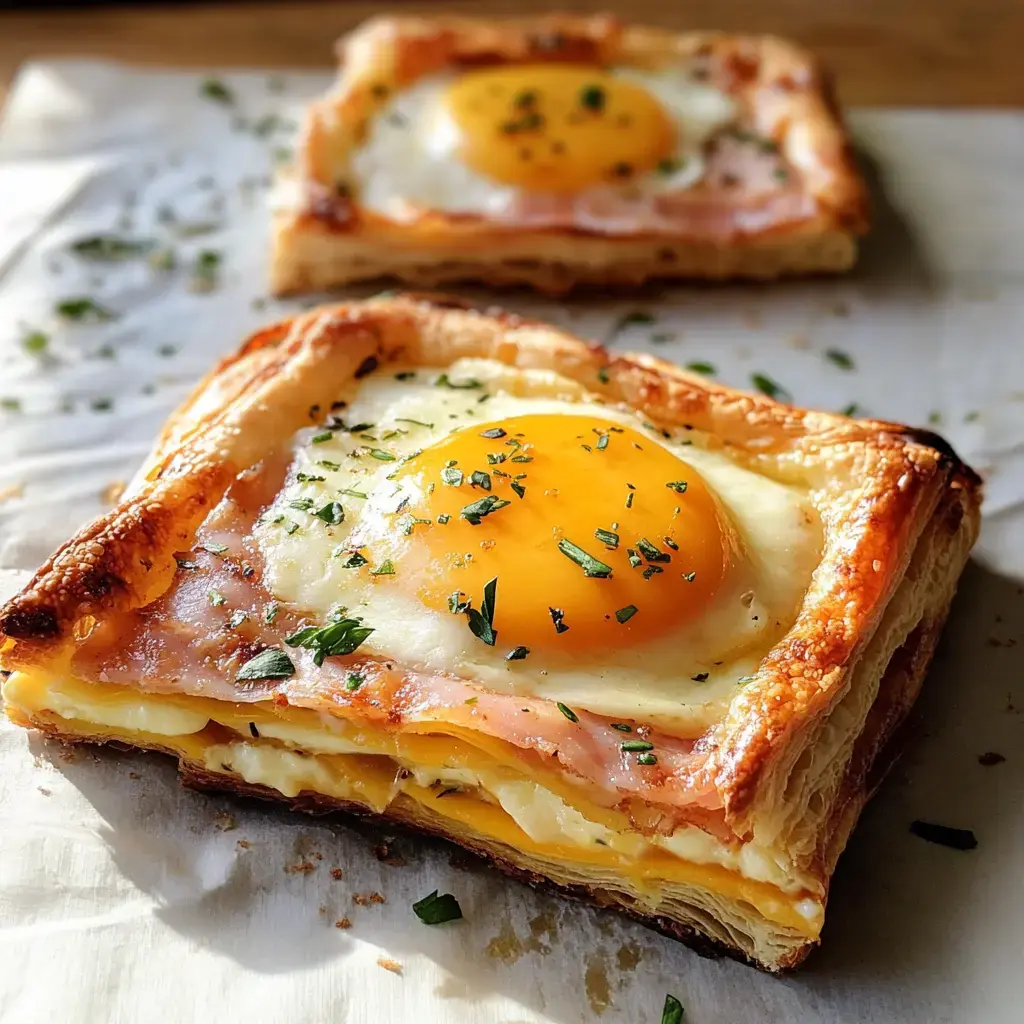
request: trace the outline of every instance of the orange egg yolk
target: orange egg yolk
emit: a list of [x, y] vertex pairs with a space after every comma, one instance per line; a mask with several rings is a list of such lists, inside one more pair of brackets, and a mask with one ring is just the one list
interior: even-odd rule
[[674, 126], [659, 102], [637, 85], [597, 69], [570, 65], [526, 65], [470, 71], [459, 78], [448, 88], [445, 105], [460, 134], [461, 159], [478, 172], [500, 182], [532, 190], [574, 192], [602, 182], [622, 182], [649, 171], [674, 152]]
[[487, 582], [497, 579], [493, 613], [498, 650], [523, 646], [533, 651], [591, 652], [638, 644], [668, 633], [709, 606], [723, 578], [732, 551], [731, 534], [715, 498], [695, 471], [663, 446], [634, 430], [584, 415], [531, 414], [461, 429], [404, 464], [393, 479], [411, 499], [386, 524], [386, 543], [396, 555], [396, 576], [380, 576], [377, 582], [413, 588], [428, 607], [448, 612], [466, 599], [481, 610]]

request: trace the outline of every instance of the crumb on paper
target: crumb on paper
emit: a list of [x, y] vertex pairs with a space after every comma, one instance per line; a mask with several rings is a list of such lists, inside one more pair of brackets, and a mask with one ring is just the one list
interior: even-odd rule
[[339, 867], [333, 867], [330, 871], [330, 875], [332, 879], [336, 880], [341, 880], [344, 876], [344, 871]]
[[101, 499], [107, 506], [113, 506], [117, 504], [124, 492], [127, 485], [125, 480], [114, 480], [105, 486], [101, 492]]
[[1000, 764], [1006, 762], [1006, 757], [1000, 753], [995, 751], [989, 751], [978, 755], [977, 759], [979, 764], [986, 767]]
[[485, 947], [486, 955], [509, 965], [516, 963], [523, 956], [524, 949], [510, 922], [506, 920], [501, 926], [498, 935], [492, 937]]
[[591, 1008], [595, 1014], [600, 1015], [612, 1004], [611, 990], [607, 974], [606, 963], [602, 954], [594, 953], [588, 959], [584, 979], [586, 995]]
[[622, 972], [632, 972], [640, 962], [643, 955], [643, 951], [639, 944], [633, 943], [624, 943], [618, 950], [616, 956], [617, 965]]
[[381, 893], [377, 891], [371, 891], [364, 893], [352, 893], [352, 901], [357, 905], [364, 906], [374, 904], [382, 904], [386, 903], [386, 897]]
[[986, 640], [986, 645], [990, 647], [999, 648], [1014, 648], [1017, 644], [1016, 639], [1012, 638], [1001, 639], [991, 634]]
[[237, 821], [233, 815], [226, 811], [217, 813], [214, 818], [214, 826], [220, 831], [225, 832], [237, 829]]
[[48, 796], [52, 795], [52, 791], [47, 788], [42, 786], [38, 786], [37, 788], [39, 792], [44, 796]]
[[329, 911], [329, 906], [323, 904], [318, 907], [318, 914], [322, 916], [326, 916]]
[[833, 316], [838, 317], [848, 317], [850, 314], [850, 308], [847, 302], [839, 300], [832, 304], [830, 311]]
[[334, 928], [345, 930], [351, 928], [351, 922], [348, 917], [343, 917], [336, 920], [334, 924]]
[[236, 844], [237, 848], [243, 850], [247, 850], [251, 848], [251, 842], [245, 839], [239, 839]]
[[288, 874], [300, 874], [307, 875], [316, 870], [316, 865], [311, 860], [305, 859], [284, 867], [284, 872]]
[[403, 972], [402, 964], [393, 959], [385, 957], [379, 957], [377, 961], [377, 965], [390, 972], [401, 976]]
[[388, 839], [376, 844], [373, 848], [373, 853], [377, 860], [390, 866], [402, 866], [406, 864], [405, 858], [393, 847], [393, 840]]
[[24, 483], [16, 483], [0, 489], [0, 504], [20, 497], [24, 494]]
[[748, 310], [743, 311], [741, 316], [744, 326], [750, 329], [755, 330], [760, 329], [763, 325], [763, 318], [760, 312], [756, 310]]
[[806, 334], [798, 332], [790, 335], [787, 340], [789, 345], [796, 350], [807, 350], [811, 348], [811, 343]]
[[557, 918], [554, 910], [544, 910], [529, 921], [530, 935], [523, 944], [523, 950], [531, 952], [537, 952], [543, 955], [548, 955], [551, 951], [551, 941], [557, 937]]
[[127, 774], [129, 779], [136, 780], [140, 779], [141, 777], [139, 773], [133, 770], [129, 770]]

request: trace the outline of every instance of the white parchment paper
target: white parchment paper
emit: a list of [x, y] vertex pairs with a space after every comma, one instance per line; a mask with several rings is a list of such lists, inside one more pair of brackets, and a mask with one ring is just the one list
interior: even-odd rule
[[[801, 404], [838, 409], [855, 402], [864, 412], [939, 429], [988, 479], [985, 527], [923, 696], [906, 755], [866, 814], [836, 874], [822, 950], [796, 975], [775, 980], [728, 961], [709, 961], [634, 924], [534, 893], [428, 843], [400, 838], [390, 851], [343, 826], [196, 795], [178, 787], [173, 766], [158, 758], [64, 749], [0, 723], [0, 1022], [421, 1022], [658, 1022], [666, 991], [681, 999], [692, 1024], [836, 1021], [1019, 1022], [1024, 991], [1023, 752], [1024, 578], [1024, 118], [1013, 114], [877, 111], [851, 119], [880, 197], [877, 230], [852, 278], [761, 287], [680, 288], [625, 302], [553, 302], [511, 293], [503, 303], [621, 346], [714, 365], [721, 380], [747, 387], [754, 372], [770, 375]], [[106, 506], [116, 483], [131, 476], [165, 416], [202, 373], [260, 323], [298, 306], [265, 298], [268, 182], [274, 160], [286, 158], [296, 111], [326, 77], [256, 74], [222, 75], [233, 103], [202, 96], [202, 75], [141, 72], [102, 64], [60, 63], [27, 67], [9, 98], [0, 133], [0, 584], [8, 593], [76, 527]], [[164, 270], [141, 257], [114, 264], [88, 262], [68, 246], [99, 231], [157, 241]], [[975, 829], [980, 847], [967, 854], [928, 844], [907, 833], [914, 817]], [[409, 904], [435, 888], [458, 895], [466, 920], [434, 929], [418, 923]], [[88, 296], [115, 317], [100, 324], [65, 320], [54, 313], [57, 301]], [[197, 291], [193, 265], [202, 252], [217, 253], [214, 288]], [[632, 309], [655, 315], [655, 324], [614, 327]], [[976, 758], [1001, 751], [1006, 763], [983, 768]]]

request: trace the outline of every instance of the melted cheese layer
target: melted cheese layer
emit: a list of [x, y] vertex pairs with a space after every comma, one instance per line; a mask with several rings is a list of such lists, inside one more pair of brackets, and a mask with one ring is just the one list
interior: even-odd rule
[[[447, 737], [395, 737], [372, 730], [356, 730], [348, 723], [305, 709], [232, 704], [200, 698], [144, 694], [119, 687], [63, 681], [14, 672], [2, 688], [8, 711], [57, 724], [64, 732], [115, 739], [172, 752], [216, 773], [232, 772], [249, 783], [267, 786], [290, 798], [306, 791], [360, 803], [382, 813], [397, 797], [410, 798], [429, 810], [431, 816], [451, 819], [517, 849], [564, 861], [603, 864], [634, 879], [686, 881], [751, 902], [768, 920], [816, 936], [823, 919], [823, 904], [807, 894], [815, 883], [788, 868], [771, 852], [746, 843], [732, 848], [697, 828], [683, 826], [670, 836], [646, 837], [630, 829], [622, 814], [582, 802], [586, 814], [547, 787], [514, 772], [476, 750]], [[439, 789], [452, 791], [439, 801]], [[248, 738], [253, 726], [259, 738]]]

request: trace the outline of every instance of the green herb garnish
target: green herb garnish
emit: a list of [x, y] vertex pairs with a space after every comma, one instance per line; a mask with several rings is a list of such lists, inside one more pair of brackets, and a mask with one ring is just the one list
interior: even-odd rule
[[558, 549], [565, 555], [582, 568], [585, 576], [597, 578], [610, 578], [612, 574], [612, 568], [568, 540], [564, 538], [558, 542]]
[[[340, 494], [362, 499], [368, 499], [368, 494], [349, 488], [342, 488], [338, 490]], [[322, 479], [323, 477], [317, 479]]]
[[207, 595], [210, 602], [215, 608], [223, 605], [226, 603], [226, 599], [224, 595], [214, 588], [210, 588], [207, 592]]
[[386, 559], [375, 569], [370, 571], [371, 576], [395, 575], [395, 568], [393, 563], [390, 559]]
[[368, 564], [368, 560], [358, 552], [352, 552], [347, 560], [342, 564], [342, 568], [357, 568]]
[[604, 110], [606, 97], [604, 89], [597, 85], [587, 85], [581, 90], [579, 98], [580, 105], [589, 110], [599, 113]]
[[241, 667], [236, 676], [236, 680], [284, 679], [293, 675], [295, 671], [294, 665], [286, 653], [278, 648], [268, 648], [247, 661]]
[[621, 732], [625, 732], [628, 733], [632, 732], [632, 727], [627, 724], [623, 723], [611, 723], [611, 728]]
[[216, 555], [224, 554], [228, 549], [227, 545], [219, 542], [211, 541], [206, 541], [199, 545], [201, 549]]
[[463, 483], [464, 475], [462, 471], [455, 467], [448, 466], [441, 470], [441, 477], [444, 484], [451, 486], [459, 486]]
[[472, 378], [456, 382], [451, 380], [447, 373], [442, 373], [434, 382], [434, 386], [460, 390], [478, 389], [484, 387], [481, 382]]
[[766, 375], [762, 373], [753, 373], [750, 378], [751, 382], [758, 391], [773, 399], [781, 401], [790, 401], [792, 396], [783, 387]]
[[564, 624], [564, 610], [549, 606], [549, 612], [557, 635], [569, 631], [569, 626]]
[[574, 711], [561, 702], [556, 702], [556, 706], [561, 713], [570, 721], [574, 723], [578, 723], [578, 717]]
[[512, 503], [507, 500], [501, 499], [493, 495], [488, 495], [463, 507], [460, 512], [460, 517], [468, 521], [472, 525], [480, 525], [482, 518]]
[[295, 479], [299, 482], [323, 482], [326, 478], [321, 475], [309, 474], [302, 472], [298, 472]]
[[494, 646], [498, 632], [493, 628], [493, 620], [496, 596], [497, 576], [486, 583], [483, 592], [483, 598], [480, 610], [474, 609], [467, 603], [458, 607], [467, 614], [470, 631], [487, 645]]
[[508, 661], [524, 660], [530, 653], [530, 649], [524, 646], [520, 645], [514, 648], [506, 655], [505, 660]]
[[322, 665], [326, 657], [351, 654], [374, 632], [373, 628], [364, 626], [359, 619], [342, 618], [323, 627], [305, 627], [285, 639], [286, 646], [308, 649], [314, 651], [314, 662], [318, 667]]
[[424, 924], [433, 925], [441, 924], [454, 920], [462, 919], [463, 915], [457, 899], [449, 893], [439, 895], [438, 890], [435, 890], [427, 896], [412, 905], [414, 913]]
[[526, 490], [525, 487], [516, 481], [512, 481], [510, 487], [518, 495], [520, 499], [524, 498]]
[[700, 361], [694, 361], [686, 364], [686, 369], [692, 372], [710, 376], [717, 373], [716, 367], [708, 362]]
[[273, 624], [279, 613], [279, 606], [276, 602], [272, 602], [266, 606], [264, 613], [264, 621], [268, 624]]
[[498, 426], [481, 432], [479, 436], [488, 439], [498, 439], [506, 436], [506, 431]]
[[219, 79], [213, 78], [207, 78], [201, 83], [200, 90], [200, 95], [206, 98], [226, 105], [230, 105], [234, 103], [234, 95], [230, 89]]
[[830, 349], [825, 352], [826, 358], [842, 370], [853, 370], [855, 367], [854, 361], [850, 355], [843, 351], [838, 349]]
[[367, 453], [379, 461], [386, 462], [392, 462], [396, 461], [396, 457], [392, 452], [377, 448], [368, 448]]
[[470, 482], [472, 486], [478, 486], [487, 491], [491, 491], [492, 483], [490, 475], [486, 472], [477, 470], [472, 472], [470, 476]]
[[65, 319], [80, 321], [106, 322], [116, 319], [116, 314], [111, 310], [88, 297], [78, 297], [61, 300], [55, 304], [55, 313]]
[[48, 348], [50, 338], [43, 332], [35, 330], [27, 334], [22, 340], [22, 346], [26, 352], [36, 355], [43, 354]]
[[653, 765], [657, 763], [657, 758], [655, 754], [649, 752], [639, 753], [636, 760], [639, 765]]
[[344, 521], [344, 511], [342, 506], [338, 501], [333, 501], [326, 504], [313, 514], [318, 518], [329, 525], [338, 525]]
[[192, 274], [190, 284], [193, 291], [200, 292], [208, 292], [213, 290], [219, 282], [219, 272], [222, 260], [221, 254], [212, 250], [203, 250], [197, 254], [192, 266]]
[[330, 431], [325, 431], [312, 436], [310, 440], [311, 444], [320, 444], [332, 440], [334, 434]]
[[627, 622], [638, 612], [638, 608], [634, 605], [629, 605], [619, 609], [615, 612], [615, 616], [619, 623], [623, 624]]
[[126, 260], [146, 254], [154, 247], [155, 243], [148, 239], [132, 239], [109, 234], [98, 234], [77, 240], [70, 245], [71, 250], [81, 257], [97, 261], [114, 262]]
[[595, 530], [595, 537], [610, 548], [617, 549], [619, 542], [619, 538], [618, 534], [608, 530], [600, 528]]
[[666, 484], [666, 486], [676, 492], [681, 494], [686, 492], [688, 485], [686, 481], [671, 481]]
[[434, 427], [434, 423], [422, 421], [410, 418], [396, 418], [394, 422], [406, 423], [430, 429]]
[[662, 551], [644, 537], [637, 542], [636, 547], [648, 562], [658, 563], [671, 561], [671, 556], [666, 552]]
[[312, 498], [305, 497], [301, 497], [289, 501], [289, 507], [302, 511], [308, 511], [312, 509], [314, 503]]
[[620, 743], [620, 749], [625, 752], [646, 752], [654, 749], [654, 744], [645, 740], [627, 740]]

